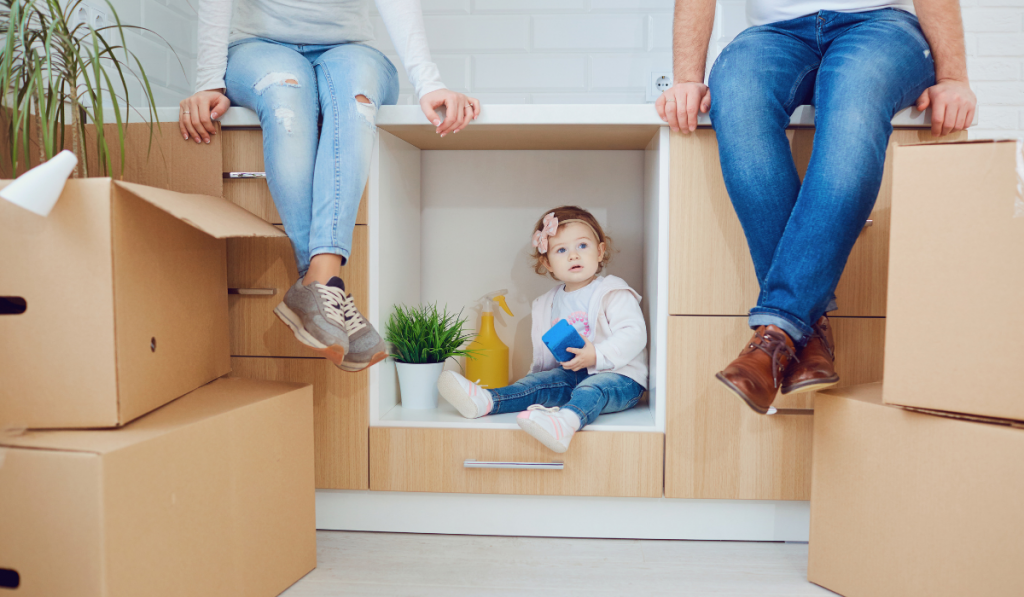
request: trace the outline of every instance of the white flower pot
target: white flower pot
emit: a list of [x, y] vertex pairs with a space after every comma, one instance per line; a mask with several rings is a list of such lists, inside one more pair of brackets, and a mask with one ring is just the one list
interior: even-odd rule
[[437, 382], [444, 368], [444, 363], [415, 364], [396, 362], [399, 381], [402, 407], [406, 409], [418, 410], [437, 409], [438, 395]]

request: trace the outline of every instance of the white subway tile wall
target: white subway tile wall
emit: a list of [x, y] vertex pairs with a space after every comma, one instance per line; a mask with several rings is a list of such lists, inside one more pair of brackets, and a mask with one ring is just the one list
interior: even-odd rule
[[[487, 103], [644, 103], [649, 71], [671, 71], [672, 0], [422, 0], [429, 43], [444, 82], [452, 89], [470, 93]], [[1024, 0], [961, 0], [966, 36], [969, 73], [980, 103], [979, 122], [971, 132], [972, 138], [1024, 136]], [[131, 34], [129, 44], [145, 65], [159, 106], [174, 106], [191, 91], [195, 78], [197, 0], [111, 0], [124, 23], [144, 25], [159, 34]], [[709, 52], [709, 63], [733, 37], [747, 26], [744, 0], [720, 0], [717, 4], [715, 32]], [[411, 103], [415, 98], [379, 15], [371, 9], [377, 40], [373, 43], [397, 64], [402, 77], [400, 103]]]

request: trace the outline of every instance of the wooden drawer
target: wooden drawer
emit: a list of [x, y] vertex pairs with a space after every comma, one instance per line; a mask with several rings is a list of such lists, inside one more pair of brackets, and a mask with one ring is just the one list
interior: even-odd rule
[[[223, 152], [223, 172], [264, 172], [262, 131], [258, 129], [225, 129], [222, 134]], [[277, 211], [265, 179], [258, 178], [248, 179], [223, 179], [223, 196], [227, 199], [271, 223], [281, 224], [281, 217]], [[356, 219], [356, 224], [367, 224], [368, 187], [365, 187]]]
[[[810, 499], [810, 480], [813, 415], [758, 415], [727, 390], [713, 377], [737, 355], [752, 335], [745, 317], [677, 317], [669, 317], [668, 338], [666, 460], [665, 496], [677, 498], [804, 500]], [[836, 342], [837, 370], [841, 377], [840, 387], [882, 380], [885, 319], [879, 318], [837, 318], [831, 318]], [[777, 397], [776, 408], [810, 408], [813, 404], [814, 393]]]
[[232, 376], [253, 379], [291, 382], [312, 384], [314, 400], [315, 479], [317, 488], [365, 490], [369, 488], [368, 459], [368, 372], [350, 373], [341, 371], [324, 358], [311, 359], [248, 357], [233, 357], [232, 362]]
[[[440, 429], [373, 427], [370, 431], [370, 486], [371, 490], [542, 495], [610, 496], [623, 497], [660, 497], [662, 493], [663, 433], [584, 431], [575, 436], [567, 454], [557, 454], [550, 451], [522, 431], [498, 429]], [[464, 467], [464, 460], [522, 462], [564, 462], [564, 470], [476, 469]]]
[[[230, 348], [232, 356], [319, 357], [319, 353], [313, 351], [296, 340], [292, 331], [273, 314], [274, 309], [298, 278], [298, 274], [291, 245], [287, 237], [273, 238], [251, 238], [229, 239], [227, 245], [228, 287], [234, 289], [274, 289], [274, 295], [248, 294], [230, 294], [229, 301]], [[366, 225], [356, 225], [353, 236], [352, 256], [348, 264], [340, 269], [339, 275], [352, 290], [356, 304], [362, 313], [367, 314], [369, 282], [368, 261], [368, 231]]]
[[[724, 186], [714, 130], [700, 129], [694, 134], [673, 133], [671, 137], [669, 299], [669, 313], [676, 315], [745, 315], [756, 303], [759, 290], [753, 266], [743, 232]], [[909, 144], [936, 140], [928, 130], [898, 129], [892, 133], [879, 196], [871, 216], [872, 225], [864, 229], [853, 250], [837, 290], [839, 308], [835, 316], [884, 316], [887, 286], [889, 219], [891, 200], [892, 148], [897, 144]], [[791, 129], [788, 134], [798, 171], [802, 177], [810, 160], [814, 129]], [[961, 135], [949, 135], [943, 141], [959, 140]]]

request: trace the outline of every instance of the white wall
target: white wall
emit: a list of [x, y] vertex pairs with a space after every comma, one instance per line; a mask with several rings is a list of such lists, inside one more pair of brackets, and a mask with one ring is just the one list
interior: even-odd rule
[[[110, 0], [123, 24], [145, 27], [154, 33], [130, 29], [125, 31], [128, 49], [135, 53], [143, 65], [158, 107], [177, 107], [180, 100], [192, 93], [195, 79], [197, 23], [196, 7], [199, 0]], [[134, 81], [129, 84], [129, 97], [133, 105], [141, 100], [140, 88]], [[106, 8], [105, 0], [86, 0], [94, 6]]]
[[[643, 103], [649, 70], [671, 70], [671, 27], [673, 0], [422, 0], [429, 42], [444, 81], [453, 89], [468, 92], [490, 103]], [[965, 25], [969, 73], [980, 103], [979, 124], [972, 132], [972, 137], [1024, 137], [1024, 0], [961, 0]], [[186, 74], [182, 73], [168, 46], [149, 34], [131, 34], [129, 45], [139, 54], [151, 77], [158, 105], [173, 106], [191, 90], [195, 75], [196, 0], [112, 0], [124, 21], [149, 27], [165, 37], [184, 63]], [[713, 55], [746, 26], [744, 0], [719, 1], [717, 35], [712, 44]], [[397, 63], [397, 57], [378, 16], [374, 17], [378, 46]], [[403, 74], [402, 103], [411, 102], [411, 89]]]

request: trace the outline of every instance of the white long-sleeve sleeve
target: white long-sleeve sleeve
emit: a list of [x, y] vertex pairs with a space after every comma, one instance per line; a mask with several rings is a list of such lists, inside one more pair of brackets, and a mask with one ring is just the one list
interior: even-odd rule
[[593, 369], [598, 372], [619, 370], [625, 367], [646, 349], [647, 333], [642, 311], [639, 304], [631, 292], [619, 290], [611, 292], [606, 299], [604, 312], [602, 316], [606, 316], [609, 335], [595, 344], [596, 364]]
[[432, 62], [426, 38], [420, 0], [376, 0], [376, 5], [395, 48], [412, 84], [415, 88], [417, 100], [427, 93], [446, 87], [441, 81], [437, 65]]
[[225, 88], [224, 76], [226, 71], [232, 7], [232, 0], [198, 0], [198, 35], [197, 50], [196, 91]]
[[[240, 39], [259, 37], [295, 44], [328, 45], [347, 43], [364, 43], [373, 39], [373, 29], [368, 17], [368, 0], [199, 0], [196, 91], [224, 88], [229, 44]], [[444, 88], [436, 64], [432, 62], [426, 38], [420, 0], [376, 0], [376, 5], [395, 48], [416, 91], [417, 99], [432, 91]]]

